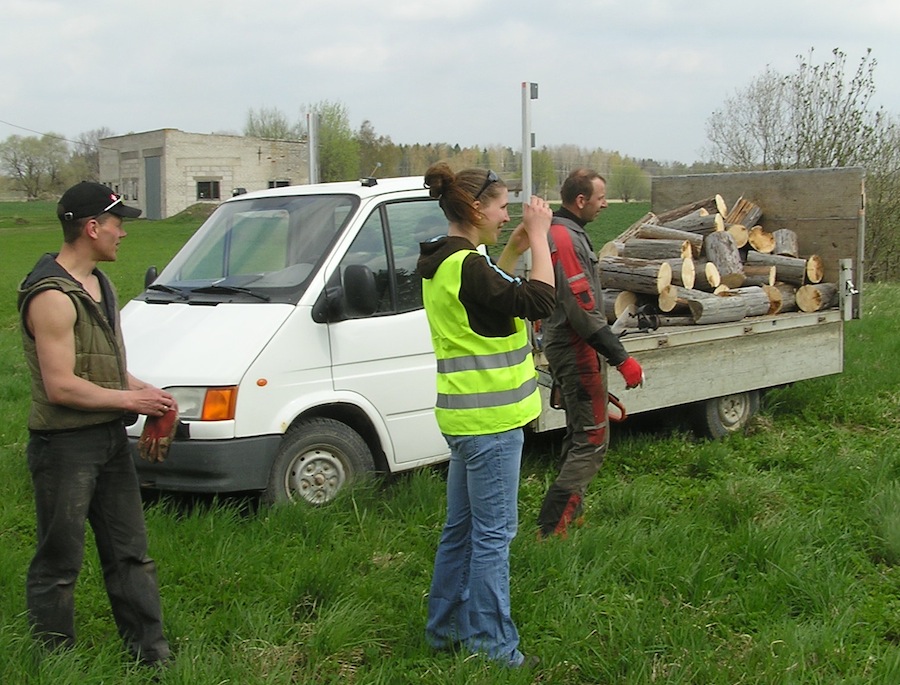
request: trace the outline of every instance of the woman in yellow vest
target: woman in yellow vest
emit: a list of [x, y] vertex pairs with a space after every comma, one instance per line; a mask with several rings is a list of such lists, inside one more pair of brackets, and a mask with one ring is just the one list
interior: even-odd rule
[[[497, 244], [501, 228], [509, 221], [507, 187], [493, 171], [467, 169], [455, 174], [446, 163], [438, 163], [426, 170], [425, 185], [440, 204], [449, 223], [447, 235], [422, 244], [417, 269], [423, 280], [423, 297], [437, 361], [436, 418], [451, 450], [447, 483], [447, 516], [437, 551], [428, 605], [427, 638], [432, 647], [481, 653], [511, 668], [533, 663], [518, 649], [519, 635], [510, 613], [509, 584], [509, 547], [518, 526], [517, 495], [525, 425], [539, 415], [541, 406], [530, 342], [523, 319], [536, 320], [551, 314], [555, 302], [554, 279], [547, 237], [551, 219], [549, 204], [534, 195], [523, 207], [523, 222], [515, 228], [496, 264], [476, 247]], [[530, 247], [534, 261], [530, 281], [512, 275], [519, 256]]]

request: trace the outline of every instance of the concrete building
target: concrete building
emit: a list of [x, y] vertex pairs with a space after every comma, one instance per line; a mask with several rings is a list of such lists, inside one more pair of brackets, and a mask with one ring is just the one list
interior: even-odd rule
[[103, 138], [100, 142], [100, 181], [122, 195], [129, 204], [142, 208], [144, 217], [151, 219], [167, 218], [198, 202], [216, 204], [243, 189], [247, 191], [307, 183], [308, 179], [308, 146], [306, 141], [273, 140], [230, 135], [185, 133], [175, 128]]

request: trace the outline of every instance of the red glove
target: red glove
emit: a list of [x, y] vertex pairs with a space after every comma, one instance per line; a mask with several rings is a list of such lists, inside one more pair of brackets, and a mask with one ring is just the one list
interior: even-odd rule
[[178, 426], [179, 420], [177, 409], [173, 408], [161, 416], [147, 416], [143, 430], [138, 442], [138, 450], [141, 458], [153, 463], [164, 461]]
[[621, 374], [625, 380], [627, 389], [636, 387], [642, 384], [644, 379], [642, 368], [634, 357], [629, 356], [622, 363], [617, 366], [617, 369]]

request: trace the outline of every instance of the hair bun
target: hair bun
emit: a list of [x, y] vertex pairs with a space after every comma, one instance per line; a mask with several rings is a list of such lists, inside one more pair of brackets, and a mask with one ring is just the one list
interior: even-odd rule
[[429, 189], [429, 194], [431, 198], [439, 199], [446, 193], [448, 188], [456, 181], [456, 175], [446, 162], [439, 162], [429, 167], [424, 176], [424, 186]]

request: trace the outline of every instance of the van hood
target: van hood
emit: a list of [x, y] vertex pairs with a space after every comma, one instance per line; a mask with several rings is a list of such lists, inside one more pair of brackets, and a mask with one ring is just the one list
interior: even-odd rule
[[217, 385], [237, 385], [253, 361], [296, 307], [290, 304], [224, 303], [213, 306], [191, 305], [180, 303], [158, 304], [132, 300], [122, 309], [121, 318], [129, 372], [138, 378], [159, 387]]

